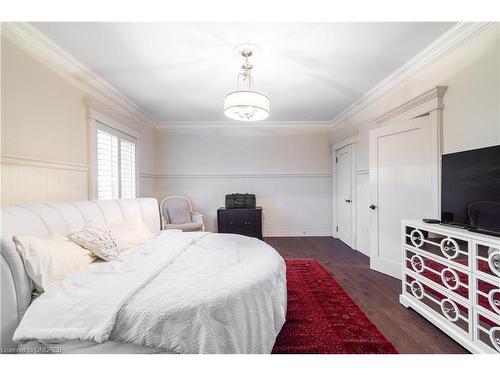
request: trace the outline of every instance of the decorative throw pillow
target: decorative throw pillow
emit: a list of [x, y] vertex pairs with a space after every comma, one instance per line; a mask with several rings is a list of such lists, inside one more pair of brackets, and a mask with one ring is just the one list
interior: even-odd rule
[[24, 263], [27, 274], [31, 278], [38, 293], [43, 293], [51, 285], [62, 280], [71, 275], [81, 271], [87, 266], [96, 260], [91, 252], [72, 242], [68, 237], [60, 235], [54, 235], [45, 237], [31, 236], [14, 236], [13, 240], [20, 255]]
[[77, 244], [91, 251], [96, 256], [104, 260], [109, 261], [117, 259], [119, 256], [119, 250], [117, 242], [111, 231], [105, 227], [100, 227], [89, 225], [87, 225], [69, 237]]

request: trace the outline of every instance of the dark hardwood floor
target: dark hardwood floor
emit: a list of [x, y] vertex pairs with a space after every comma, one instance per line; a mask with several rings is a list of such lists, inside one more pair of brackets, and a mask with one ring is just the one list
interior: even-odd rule
[[266, 237], [265, 241], [272, 246], [285, 258], [314, 258], [319, 261], [340, 284], [368, 317], [395, 346], [400, 353], [468, 353], [465, 349], [411, 309], [407, 309], [399, 304], [399, 295], [401, 291], [401, 281], [369, 269], [369, 258], [359, 252], [352, 249], [340, 241], [331, 237]]

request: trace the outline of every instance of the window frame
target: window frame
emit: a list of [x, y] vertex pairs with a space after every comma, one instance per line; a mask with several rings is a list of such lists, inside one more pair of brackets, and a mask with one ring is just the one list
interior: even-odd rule
[[[88, 147], [89, 169], [88, 182], [89, 200], [98, 200], [97, 171], [97, 129], [109, 132], [118, 137], [135, 143], [135, 168], [136, 198], [140, 197], [140, 183], [139, 168], [140, 144], [141, 139], [139, 131], [134, 127], [130, 126], [128, 122], [122, 118], [117, 118], [114, 113], [109, 113], [109, 108], [101, 108], [99, 103], [92, 101], [86, 102], [87, 110], [88, 134]], [[119, 189], [119, 197], [121, 194], [121, 189]], [[121, 174], [119, 179], [121, 181]]]

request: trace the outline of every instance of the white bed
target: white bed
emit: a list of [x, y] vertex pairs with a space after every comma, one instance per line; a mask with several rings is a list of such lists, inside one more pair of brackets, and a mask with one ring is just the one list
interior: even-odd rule
[[[42, 346], [54, 348], [56, 352], [73, 353], [269, 353], [285, 320], [286, 308], [286, 286], [284, 261], [274, 249], [258, 239], [235, 235], [204, 233], [160, 233], [157, 200], [144, 198], [135, 200], [80, 202], [35, 206], [28, 208], [7, 208], [2, 210], [2, 347], [15, 347], [18, 341], [22, 352], [37, 352]], [[97, 217], [107, 224], [127, 220], [139, 214], [148, 226], [158, 237], [144, 245], [138, 247], [117, 264], [92, 265], [31, 301], [31, 288], [20, 259], [9, 240], [12, 234], [68, 234]], [[15, 332], [16, 343], [11, 340]]]

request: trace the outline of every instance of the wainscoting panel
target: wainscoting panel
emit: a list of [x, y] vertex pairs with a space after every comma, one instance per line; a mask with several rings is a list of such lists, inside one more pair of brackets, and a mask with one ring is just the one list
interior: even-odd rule
[[225, 194], [238, 192], [243, 193], [255, 193], [257, 198], [257, 205], [263, 206], [263, 236], [331, 236], [331, 203], [332, 179], [330, 174], [249, 174], [243, 175], [231, 174], [229, 175], [192, 175], [176, 176], [162, 175], [156, 176], [156, 188], [158, 200], [169, 195], [179, 194], [187, 196], [192, 200], [194, 209], [204, 215], [204, 219], [207, 230], [216, 231], [217, 227], [216, 216], [218, 207], [224, 206], [224, 200]]
[[157, 192], [156, 188], [157, 180], [154, 174], [139, 173], [139, 187], [138, 196], [141, 197], [157, 197]]
[[88, 174], [88, 166], [83, 164], [78, 164], [58, 162], [14, 156], [1, 156], [1, 205], [6, 206], [47, 202], [74, 200], [85, 200], [89, 197]]
[[369, 255], [369, 217], [370, 211], [369, 206], [370, 204], [369, 199], [369, 173], [368, 169], [356, 170], [357, 184], [356, 189], [357, 203], [356, 207], [357, 212], [356, 217], [356, 249], [366, 255]]

